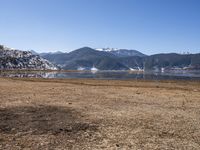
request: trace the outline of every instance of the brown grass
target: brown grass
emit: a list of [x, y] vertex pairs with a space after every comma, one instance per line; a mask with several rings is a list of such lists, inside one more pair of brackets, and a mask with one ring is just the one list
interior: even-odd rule
[[158, 82], [148, 81], [133, 81], [129, 80], [125, 81], [103, 80], [75, 79], [34, 79], [0, 78], [0, 149], [200, 149], [200, 82], [192, 81], [162, 81]]

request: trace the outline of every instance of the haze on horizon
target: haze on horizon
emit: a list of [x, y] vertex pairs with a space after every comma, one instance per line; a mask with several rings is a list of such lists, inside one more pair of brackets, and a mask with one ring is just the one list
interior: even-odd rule
[[11, 0], [0, 0], [1, 4], [0, 15], [1, 20], [0, 25], [0, 44], [19, 49], [29, 50], [32, 49], [38, 52], [61, 51], [67, 52], [81, 47], [88, 46], [94, 48], [99, 48], [108, 47], [134, 49], [138, 50], [145, 54], [166, 53], [173, 52], [180, 53], [185, 52], [196, 53], [200, 53], [200, 0], [114, 0], [32, 0], [19, 0], [15, 1]]

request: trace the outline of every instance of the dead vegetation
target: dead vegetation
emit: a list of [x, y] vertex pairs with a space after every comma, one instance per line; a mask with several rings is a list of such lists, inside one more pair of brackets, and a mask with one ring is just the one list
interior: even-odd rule
[[0, 78], [0, 149], [95, 149], [200, 149], [200, 93], [199, 95], [200, 86], [199, 82], [188, 81], [184, 82], [178, 81], [163, 81], [159, 82], [147, 81], [121, 81], [76, 79], [72, 80], [68, 79], [64, 80], [52, 79], [18, 79]]

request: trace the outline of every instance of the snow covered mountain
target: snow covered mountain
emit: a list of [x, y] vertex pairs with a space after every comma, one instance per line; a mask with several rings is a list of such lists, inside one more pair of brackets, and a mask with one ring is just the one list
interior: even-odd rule
[[98, 48], [95, 50], [107, 52], [115, 55], [119, 57], [125, 57], [134, 56], [145, 57], [146, 55], [136, 50], [121, 49], [115, 48]]
[[118, 48], [97, 48], [94, 50], [102, 51], [106, 51], [107, 52], [119, 50]]
[[41, 70], [58, 70], [58, 67], [47, 60], [43, 58], [38, 55], [31, 54], [33, 53], [29, 51], [24, 51], [11, 48], [6, 47], [2, 45], [0, 45], [0, 69], [19, 69]]

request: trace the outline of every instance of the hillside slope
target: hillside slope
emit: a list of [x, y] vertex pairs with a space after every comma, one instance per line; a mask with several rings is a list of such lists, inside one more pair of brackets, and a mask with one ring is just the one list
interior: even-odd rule
[[145, 69], [149, 70], [153, 70], [155, 69], [160, 70], [161, 68], [170, 69], [200, 69], [200, 54], [191, 54], [183, 55], [174, 53], [170, 53], [168, 54], [160, 54], [152, 55], [148, 57], [145, 58]]
[[34, 55], [29, 51], [24, 51], [13, 49], [8, 48], [2, 45], [0, 45], [0, 67], [1, 71], [3, 69], [9, 70], [10, 69], [20, 69], [37, 70], [57, 70], [58, 68], [58, 67], [47, 60], [43, 58], [38, 55]]

